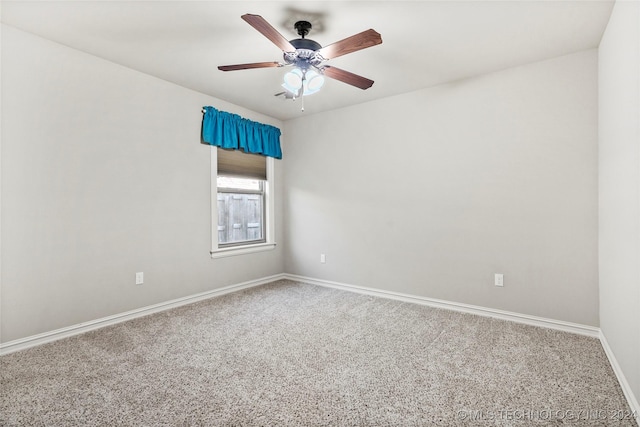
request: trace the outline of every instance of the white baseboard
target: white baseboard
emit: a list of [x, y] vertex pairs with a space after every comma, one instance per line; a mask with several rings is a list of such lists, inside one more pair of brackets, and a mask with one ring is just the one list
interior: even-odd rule
[[106, 317], [27, 337], [0, 344], [0, 356], [21, 350], [101, 328], [166, 310], [249, 288], [258, 286], [284, 278], [284, 274], [278, 274], [217, 289], [180, 298]]
[[600, 328], [568, 322], [460, 303], [378, 289], [359, 286], [291, 274], [283, 273], [237, 284], [145, 307], [44, 333], [0, 344], [0, 356], [75, 335], [185, 305], [249, 288], [263, 285], [277, 280], [286, 279], [363, 294], [440, 308], [489, 317], [599, 338], [601, 343], [620, 384], [631, 410], [640, 415], [640, 406], [615, 357], [613, 352]]
[[535, 326], [543, 327], [598, 338], [600, 334], [600, 329], [596, 327], [563, 321], [484, 307], [449, 301], [413, 295], [378, 289], [359, 286], [301, 276], [286, 273], [284, 278], [292, 280], [364, 294], [440, 308], [489, 317]]
[[428, 306], [501, 319], [534, 326], [543, 327], [598, 338], [601, 343], [624, 394], [631, 411], [640, 416], [640, 406], [603, 333], [600, 328], [596, 327], [534, 316], [512, 312], [448, 301], [378, 289], [359, 286], [290, 274], [285, 274], [284, 279], [299, 281], [316, 285], [401, 301], [420, 304]]
[[[607, 356], [611, 366], [617, 378], [623, 392], [632, 412], [634, 411], [640, 418], [640, 405], [633, 392], [626, 378], [619, 365], [615, 356], [606, 339], [605, 335], [601, 331], [599, 337], [604, 350]], [[640, 426], [639, 418], [635, 419]]]

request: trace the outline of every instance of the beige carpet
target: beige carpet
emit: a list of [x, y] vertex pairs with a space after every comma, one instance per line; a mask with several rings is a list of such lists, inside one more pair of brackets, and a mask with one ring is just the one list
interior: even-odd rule
[[389, 426], [455, 426], [459, 425], [514, 426], [526, 425], [633, 426], [628, 407], [598, 339], [288, 281], [278, 282], [201, 302], [1, 357], [0, 424], [12, 426]]

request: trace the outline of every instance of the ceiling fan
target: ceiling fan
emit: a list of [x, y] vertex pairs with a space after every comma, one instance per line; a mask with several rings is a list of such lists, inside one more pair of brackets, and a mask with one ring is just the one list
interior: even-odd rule
[[294, 26], [300, 38], [289, 41], [283, 36], [263, 18], [259, 15], [245, 14], [240, 17], [262, 34], [283, 51], [284, 62], [264, 62], [219, 66], [220, 71], [232, 71], [248, 69], [291, 66], [295, 68], [285, 75], [283, 87], [287, 90], [287, 99], [305, 95], [309, 95], [318, 91], [324, 82], [323, 76], [335, 79], [364, 90], [372, 86], [374, 81], [347, 71], [324, 64], [328, 60], [383, 43], [381, 35], [372, 29], [367, 30], [324, 47], [315, 41], [305, 38], [313, 26], [307, 21], [297, 21]]

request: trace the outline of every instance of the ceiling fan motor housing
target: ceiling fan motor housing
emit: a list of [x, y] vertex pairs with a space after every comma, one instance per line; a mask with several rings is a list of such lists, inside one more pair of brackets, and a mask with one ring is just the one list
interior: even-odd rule
[[298, 39], [290, 40], [290, 42], [296, 49], [297, 50], [302, 49], [315, 51], [321, 49], [322, 47], [321, 45], [313, 40], [309, 39], [300, 38]]
[[287, 64], [293, 64], [304, 70], [310, 66], [318, 66], [325, 59], [315, 52], [323, 47], [320, 44], [312, 40], [300, 38], [301, 39], [295, 39], [290, 41], [291, 45], [297, 49], [293, 52], [286, 52], [282, 55]]
[[294, 26], [301, 38], [290, 40], [290, 44], [296, 49], [294, 52], [284, 52], [283, 57], [287, 64], [292, 64], [302, 69], [307, 69], [311, 66], [318, 66], [325, 59], [315, 52], [323, 48], [320, 44], [313, 40], [304, 38], [308, 34], [312, 27], [311, 23], [307, 21], [297, 21]]

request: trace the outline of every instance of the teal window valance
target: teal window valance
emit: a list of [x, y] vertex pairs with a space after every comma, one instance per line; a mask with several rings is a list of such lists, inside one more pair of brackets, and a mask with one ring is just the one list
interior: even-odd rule
[[279, 128], [273, 126], [252, 121], [231, 113], [220, 111], [210, 106], [205, 106], [202, 126], [202, 143], [217, 146], [226, 149], [242, 150], [248, 153], [260, 154], [278, 159], [282, 158], [280, 139], [281, 132]]

